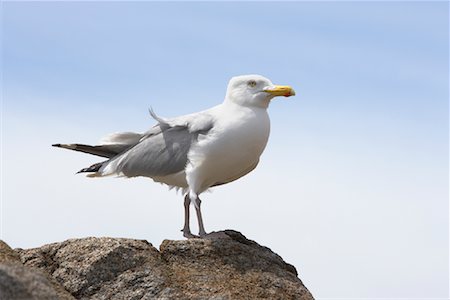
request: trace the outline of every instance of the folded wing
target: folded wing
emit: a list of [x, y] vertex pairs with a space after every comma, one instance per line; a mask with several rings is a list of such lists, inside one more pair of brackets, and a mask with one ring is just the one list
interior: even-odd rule
[[144, 176], [148, 177], [163, 176], [176, 173], [184, 170], [188, 160], [188, 154], [189, 150], [200, 134], [207, 134], [213, 126], [212, 119], [207, 116], [203, 115], [200, 118], [184, 119], [180, 122], [174, 122], [172, 118], [170, 122], [155, 116], [155, 118], [159, 123], [144, 134], [130, 133], [118, 133], [110, 135], [103, 139], [101, 145], [94, 146], [79, 144], [55, 144], [55, 146], [109, 158], [108, 160], [93, 165], [78, 171], [82, 173], [90, 173], [88, 176], [92, 177], [114, 175], [119, 175], [129, 177]]

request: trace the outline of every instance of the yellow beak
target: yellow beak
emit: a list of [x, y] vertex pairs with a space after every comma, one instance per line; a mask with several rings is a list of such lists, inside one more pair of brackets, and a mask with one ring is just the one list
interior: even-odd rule
[[293, 88], [289, 86], [285, 86], [275, 85], [273, 86], [271, 86], [264, 89], [264, 92], [266, 92], [272, 95], [277, 96], [286, 96], [284, 97], [294, 96], [295, 94], [295, 92]]

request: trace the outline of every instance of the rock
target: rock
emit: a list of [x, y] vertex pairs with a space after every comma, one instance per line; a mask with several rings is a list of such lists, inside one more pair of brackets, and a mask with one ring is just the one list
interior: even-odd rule
[[0, 265], [1, 263], [12, 262], [20, 262], [20, 256], [5, 243], [4, 241], [0, 240]]
[[114, 238], [93, 238], [73, 239], [28, 250], [16, 249], [25, 268], [38, 269], [50, 276], [76, 299], [287, 299], [313, 300], [313, 297], [297, 276], [296, 269], [270, 250], [248, 239], [236, 231], [226, 230], [212, 235], [205, 239], [193, 239], [178, 241], [164, 240], [159, 251], [146, 241]]
[[11, 300], [27, 300], [34, 299], [39, 300], [50, 299], [58, 299], [71, 300], [75, 298], [68, 293], [65, 289], [60, 286], [47, 274], [39, 270], [24, 266], [20, 261], [19, 255], [10, 248], [7, 244], [0, 240], [0, 299]]
[[284, 262], [282, 258], [266, 247], [261, 246], [255, 242], [247, 239], [239, 232], [227, 230], [223, 231], [229, 238], [207, 239], [193, 239], [185, 241], [171, 241], [165, 240], [160, 247], [161, 255], [168, 263], [176, 280], [172, 282], [172, 287], [180, 291], [183, 298], [196, 299], [247, 299], [314, 299], [298, 278], [295, 267]]
[[77, 299], [151, 299], [163, 293], [167, 283], [167, 277], [165, 263], [157, 249], [145, 241], [127, 239], [99, 238], [72, 239], [61, 243], [48, 244], [39, 248], [19, 251], [21, 258], [25, 265], [39, 268], [49, 274]]

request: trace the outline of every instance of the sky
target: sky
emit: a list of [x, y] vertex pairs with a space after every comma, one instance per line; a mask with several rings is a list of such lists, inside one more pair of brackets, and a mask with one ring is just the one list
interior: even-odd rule
[[74, 172], [99, 161], [97, 157], [50, 147], [54, 143], [95, 143], [107, 133], [125, 131], [143, 132], [155, 124], [147, 113], [150, 106], [161, 116], [171, 117], [199, 111], [221, 103], [230, 77], [243, 74], [262, 74], [277, 84], [294, 86], [296, 97], [274, 99], [270, 105], [271, 137], [259, 165], [253, 172], [237, 181], [203, 194], [203, 215], [207, 231], [233, 229], [270, 248], [296, 267], [303, 282], [317, 299], [447, 299], [449, 295], [449, 162], [448, 158], [449, 120], [449, 4], [445, 2], [73, 2], [6, 2], [1, 3], [1, 208], [0, 236], [12, 247], [28, 248], [72, 238], [103, 236], [145, 239], [158, 248], [163, 239], [182, 239], [183, 196], [147, 178], [87, 178]]

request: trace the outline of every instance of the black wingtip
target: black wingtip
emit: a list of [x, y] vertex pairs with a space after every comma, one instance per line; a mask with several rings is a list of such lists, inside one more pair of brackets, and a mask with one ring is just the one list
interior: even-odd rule
[[97, 172], [105, 162], [99, 162], [101, 163], [97, 163], [90, 166], [91, 167], [84, 168], [77, 172], [76, 174], [90, 172]]
[[89, 169], [90, 168], [84, 168], [75, 173], [75, 175], [78, 174], [82, 173], [91, 172]]
[[61, 144], [59, 143], [55, 144], [52, 144], [53, 147], [61, 147]]
[[77, 174], [87, 172], [87, 169], [89, 168], [84, 168], [79, 171], [74, 174]]

